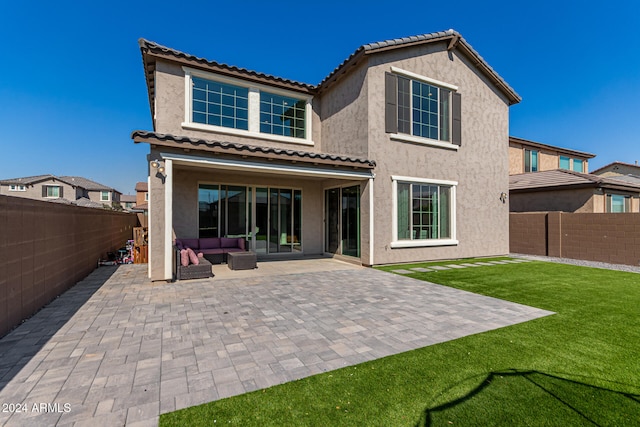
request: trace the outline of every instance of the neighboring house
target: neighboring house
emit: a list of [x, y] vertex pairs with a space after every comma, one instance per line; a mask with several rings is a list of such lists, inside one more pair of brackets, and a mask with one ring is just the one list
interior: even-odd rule
[[121, 193], [114, 189], [84, 178], [75, 176], [56, 176], [48, 174], [35, 176], [0, 180], [0, 194], [33, 199], [68, 202], [74, 204], [91, 207], [118, 207]]
[[566, 170], [552, 170], [534, 173], [527, 173], [510, 176], [510, 203], [510, 212], [557, 211], [583, 213], [592, 213], [615, 212], [619, 213], [640, 212], [640, 178], [634, 182], [629, 180], [619, 179], [625, 177], [604, 177], [592, 174], [587, 174]]
[[136, 201], [137, 199], [136, 195], [124, 195], [124, 194], [120, 196], [120, 203], [123, 209], [129, 211], [133, 209], [136, 205]]
[[138, 182], [135, 187], [136, 193], [136, 208], [138, 209], [147, 210], [148, 208], [149, 195], [148, 190], [148, 184], [145, 182]]
[[262, 258], [323, 254], [354, 260], [366, 265], [508, 254], [509, 210], [500, 195], [508, 191], [508, 151], [509, 107], [521, 99], [458, 33], [452, 30], [362, 45], [318, 85], [306, 84], [197, 57], [144, 40], [140, 42], [154, 131], [134, 131], [131, 139], [149, 144], [149, 275], [152, 280], [172, 279], [174, 238], [192, 238], [245, 236], [249, 247]]
[[536, 172], [559, 169], [570, 170], [583, 173], [588, 173], [588, 161], [596, 156], [594, 154], [553, 146], [510, 136], [509, 139], [509, 174], [511, 175], [532, 172]]
[[640, 166], [637, 161], [633, 164], [621, 162], [617, 161], [606, 165], [592, 172], [594, 174], [605, 177], [612, 177], [627, 176], [640, 177]]

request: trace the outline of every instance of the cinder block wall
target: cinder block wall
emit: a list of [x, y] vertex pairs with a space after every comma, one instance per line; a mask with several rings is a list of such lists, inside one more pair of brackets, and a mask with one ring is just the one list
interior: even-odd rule
[[510, 213], [509, 232], [510, 248], [510, 252], [516, 253], [547, 256], [547, 231], [546, 227], [547, 221], [547, 212], [535, 212], [533, 213]]
[[574, 259], [640, 266], [640, 213], [596, 213], [534, 212], [532, 213], [510, 213], [510, 252], [537, 255], [555, 256]]
[[125, 245], [126, 241], [133, 238], [133, 228], [139, 224], [135, 214], [65, 205], [35, 200], [5, 196], [0, 196], [0, 337], [93, 271], [97, 266], [98, 259], [105, 256], [107, 252], [114, 251]]

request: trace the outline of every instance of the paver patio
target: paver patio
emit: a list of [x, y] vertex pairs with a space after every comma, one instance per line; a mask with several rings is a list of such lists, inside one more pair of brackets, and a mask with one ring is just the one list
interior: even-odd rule
[[20, 404], [0, 413], [0, 425], [57, 425], [64, 426], [105, 425], [156, 426], [161, 413], [259, 389], [334, 369], [545, 316], [550, 312], [328, 259], [263, 264], [255, 271], [230, 273], [225, 266], [216, 266], [216, 278], [172, 283], [148, 281], [144, 264], [101, 268], [0, 340], [0, 404]]

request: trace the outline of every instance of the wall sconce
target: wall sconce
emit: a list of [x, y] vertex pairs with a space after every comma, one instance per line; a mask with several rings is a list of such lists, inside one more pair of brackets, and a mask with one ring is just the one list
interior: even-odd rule
[[507, 198], [507, 194], [505, 192], [501, 192], [500, 196], [500, 200], [501, 200], [503, 204], [506, 203]]
[[164, 183], [164, 179], [166, 176], [164, 175], [165, 169], [165, 168], [160, 162], [158, 159], [156, 159], [152, 161], [151, 160], [150, 165], [152, 168], [157, 170], [156, 176], [159, 176], [163, 181]]

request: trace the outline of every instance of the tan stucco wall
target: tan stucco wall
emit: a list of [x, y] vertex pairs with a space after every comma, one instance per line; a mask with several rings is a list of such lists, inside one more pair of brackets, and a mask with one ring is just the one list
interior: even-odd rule
[[9, 191], [9, 185], [0, 185], [0, 194], [9, 196], [18, 197], [41, 200], [51, 200], [56, 198], [42, 197], [42, 186], [57, 186], [61, 187], [63, 193], [62, 198], [73, 201], [76, 200], [76, 189], [73, 187], [63, 182], [56, 180], [47, 180], [45, 181], [39, 182], [33, 185], [29, 185], [25, 186], [25, 191]]
[[322, 122], [322, 147], [325, 152], [350, 155], [368, 158], [369, 151], [368, 106], [367, 102], [368, 98], [367, 68], [365, 62], [326, 91], [321, 94], [321, 102], [320, 115]]
[[583, 213], [594, 212], [604, 212], [604, 202], [600, 200], [603, 196], [598, 194], [593, 188], [552, 191], [546, 191], [522, 193], [511, 193], [509, 203], [511, 212], [526, 212], [557, 211]]
[[559, 168], [560, 155], [569, 157], [572, 159], [579, 159], [583, 160], [583, 172], [588, 173], [589, 167], [587, 158], [577, 156], [554, 150], [544, 149], [534, 146], [530, 146], [513, 141], [509, 141], [509, 175], [525, 173], [524, 166], [524, 150], [527, 149], [538, 151], [538, 171], [554, 170]]
[[241, 136], [211, 131], [195, 130], [186, 128], [181, 125], [185, 120], [185, 75], [181, 66], [160, 60], [157, 62], [156, 79], [156, 132], [202, 139], [246, 144], [309, 151], [321, 151], [321, 129], [319, 116], [317, 111], [319, 107], [317, 102], [312, 102], [312, 138], [314, 145], [285, 142], [279, 142], [267, 139], [260, 139], [249, 136]]
[[[375, 237], [374, 264], [399, 262], [508, 254], [508, 205], [498, 200], [502, 191], [508, 193], [508, 106], [505, 99], [488, 85], [485, 77], [478, 74], [473, 66], [455, 52], [449, 57], [444, 44], [393, 51], [372, 57], [368, 74], [369, 114], [369, 157], [378, 161], [375, 183]], [[384, 130], [384, 74], [392, 66], [452, 84], [457, 85], [462, 96], [462, 145], [458, 151], [392, 140]], [[392, 175], [457, 181], [456, 229], [459, 242], [457, 246], [406, 248], [391, 248], [392, 234]]]

